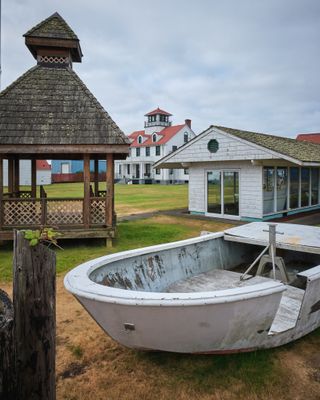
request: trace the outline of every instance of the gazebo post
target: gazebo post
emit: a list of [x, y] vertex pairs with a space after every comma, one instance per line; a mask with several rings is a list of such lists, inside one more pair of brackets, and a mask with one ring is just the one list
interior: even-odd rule
[[94, 191], [95, 197], [99, 197], [99, 161], [100, 160], [96, 159], [94, 161]]
[[10, 158], [8, 160], [8, 191], [9, 193], [13, 193], [13, 175], [14, 167], [13, 160], [14, 159]]
[[88, 154], [84, 154], [83, 158], [84, 162], [84, 192], [83, 213], [83, 222], [86, 228], [89, 228], [90, 222], [90, 155]]
[[3, 223], [3, 207], [4, 209], [3, 200], [3, 157], [0, 156], [0, 228], [2, 227]]
[[[106, 162], [107, 160], [106, 179], [106, 205], [105, 210], [106, 214], [105, 219], [106, 224], [109, 228], [113, 226], [114, 203], [114, 165], [113, 154], [111, 153], [107, 153]], [[107, 246], [112, 244], [112, 239], [107, 239]]]
[[19, 165], [20, 165], [18, 156], [17, 158], [16, 156], [14, 159], [14, 172], [13, 183], [13, 187], [14, 197], [18, 197], [19, 196], [20, 182], [20, 174]]
[[36, 198], [36, 165], [36, 161], [37, 160], [33, 159], [31, 161], [31, 196], [32, 198]]

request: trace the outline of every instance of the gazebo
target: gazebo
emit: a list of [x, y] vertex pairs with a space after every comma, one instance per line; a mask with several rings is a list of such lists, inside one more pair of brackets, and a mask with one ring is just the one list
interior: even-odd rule
[[[114, 209], [114, 160], [127, 158], [129, 146], [128, 139], [73, 70], [72, 66], [73, 62], [81, 62], [82, 53], [78, 37], [57, 12], [24, 34], [26, 45], [38, 64], [26, 72], [0, 94], [0, 240], [11, 240], [13, 236], [13, 229], [18, 229], [52, 226], [59, 230], [64, 238], [106, 238], [108, 244], [114, 238], [116, 221]], [[63, 197], [49, 198], [42, 186], [37, 196], [36, 167], [36, 160], [79, 159], [84, 161], [84, 196], [77, 198], [68, 197], [68, 193], [63, 193]], [[22, 191], [19, 185], [19, 162], [23, 159], [31, 159], [31, 191]], [[107, 160], [106, 191], [99, 190], [98, 173], [98, 160]], [[3, 190], [3, 162], [6, 158], [8, 162], [8, 191]], [[95, 167], [91, 186], [90, 160], [94, 160]]]

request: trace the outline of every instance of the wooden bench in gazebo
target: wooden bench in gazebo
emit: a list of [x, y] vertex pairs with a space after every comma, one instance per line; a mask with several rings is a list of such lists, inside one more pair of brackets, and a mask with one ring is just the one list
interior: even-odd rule
[[[52, 226], [60, 230], [63, 238], [86, 238], [99, 237], [106, 238], [108, 242], [114, 237], [116, 220], [114, 209], [114, 160], [126, 158], [130, 144], [127, 138], [72, 69], [73, 62], [81, 62], [82, 54], [78, 38], [61, 16], [57, 12], [30, 30], [25, 35], [25, 43], [38, 63], [0, 93], [0, 240], [10, 240], [13, 236], [13, 229]], [[65, 193], [63, 198], [53, 198], [47, 197], [43, 187], [37, 197], [36, 161], [42, 159], [84, 160], [84, 196], [80, 198], [69, 198]], [[31, 159], [31, 191], [20, 191], [19, 178], [19, 162], [23, 159]], [[98, 175], [98, 160], [106, 160], [107, 167], [106, 180], [106, 191], [99, 190]], [[8, 189], [4, 192], [4, 159], [8, 164]], [[94, 170], [93, 189], [90, 180], [90, 160], [94, 160]]]

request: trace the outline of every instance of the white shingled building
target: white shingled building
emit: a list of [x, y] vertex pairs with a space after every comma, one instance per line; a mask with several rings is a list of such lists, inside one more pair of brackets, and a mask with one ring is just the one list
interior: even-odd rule
[[189, 213], [249, 221], [266, 220], [320, 208], [319, 178], [320, 156], [320, 144], [299, 141], [283, 137], [239, 130], [211, 125], [208, 129], [174, 152], [164, 157], [155, 164], [155, 168], [189, 168]]

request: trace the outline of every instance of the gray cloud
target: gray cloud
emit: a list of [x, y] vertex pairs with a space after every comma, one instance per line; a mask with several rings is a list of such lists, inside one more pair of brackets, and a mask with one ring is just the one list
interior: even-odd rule
[[319, 66], [320, 2], [316, 0], [271, 0], [267, 2], [250, 0], [200, 1], [164, 0], [160, 2], [152, 0], [96, 0], [86, 1], [12, 0], [3, 4], [2, 36], [2, 87], [6, 86], [35, 63], [25, 46], [21, 35], [37, 23], [57, 11], [64, 17], [80, 38], [84, 56], [82, 64], [74, 66], [75, 70], [122, 129], [127, 133], [143, 127], [143, 115], [158, 105], [174, 114], [174, 122], [181, 123], [186, 118], [191, 118], [196, 132], [206, 129], [211, 124], [219, 124], [232, 127], [293, 136], [298, 132], [320, 131], [320, 99]]

